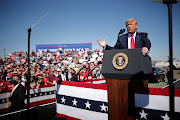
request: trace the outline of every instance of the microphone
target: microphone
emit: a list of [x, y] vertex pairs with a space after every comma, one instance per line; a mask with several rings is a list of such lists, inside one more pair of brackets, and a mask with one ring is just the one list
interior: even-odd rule
[[120, 29], [118, 36], [119, 36], [125, 32], [125, 29]]
[[120, 29], [118, 36], [118, 40], [120, 44], [120, 46], [123, 50], [123, 47], [119, 39], [119, 36], [125, 32], [125, 29]]

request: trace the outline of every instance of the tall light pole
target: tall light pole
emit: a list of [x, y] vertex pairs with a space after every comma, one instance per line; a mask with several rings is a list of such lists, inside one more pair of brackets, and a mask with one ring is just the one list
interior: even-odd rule
[[29, 120], [30, 115], [29, 117], [30, 113], [29, 109], [30, 107], [30, 97], [29, 99], [30, 91], [30, 40], [31, 32], [31, 28], [29, 28], [28, 31], [28, 73], [27, 86], [27, 119]]
[[4, 61], [5, 59], [5, 53], [6, 49], [4, 49]]
[[30, 109], [29, 111], [30, 107], [30, 97], [29, 99], [30, 93], [30, 39], [32, 28], [38, 24], [48, 13], [47, 11], [40, 19], [36, 22], [27, 30], [28, 32], [28, 72], [27, 87], [27, 119], [29, 120], [30, 118]]
[[168, 12], [169, 28], [169, 59], [170, 69], [170, 73], [169, 88], [169, 98], [170, 114], [170, 119], [173, 120], [175, 119], [174, 109], [175, 111], [174, 104], [174, 90], [173, 75], [173, 49], [172, 34], [172, 4], [176, 4], [178, 0], [151, 0], [154, 2], [164, 2], [162, 3], [167, 4], [168, 8]]

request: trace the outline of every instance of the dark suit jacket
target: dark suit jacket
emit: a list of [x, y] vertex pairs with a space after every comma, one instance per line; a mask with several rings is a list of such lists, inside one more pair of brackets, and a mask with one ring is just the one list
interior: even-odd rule
[[[146, 47], [148, 48], [149, 51], [151, 47], [151, 43], [150, 41], [147, 37], [148, 35], [149, 34], [145, 33], [140, 32], [142, 33], [137, 32], [136, 34], [135, 41], [135, 48], [139, 48]], [[114, 47], [111, 47], [107, 45], [106, 46], [105, 50], [116, 49], [128, 49], [128, 33], [126, 34], [124, 34], [120, 36], [119, 37]]]
[[11, 107], [10, 105], [9, 110], [10, 112], [22, 109], [26, 108], [25, 107], [25, 102], [24, 104], [26, 89], [25, 91], [25, 87], [21, 84], [18, 85], [18, 86], [14, 91], [12, 95], [12, 96], [9, 97], [10, 102], [12, 102]]

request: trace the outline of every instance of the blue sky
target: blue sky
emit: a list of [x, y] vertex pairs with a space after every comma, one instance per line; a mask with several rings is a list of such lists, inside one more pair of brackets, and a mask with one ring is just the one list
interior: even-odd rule
[[[19, 51], [27, 51], [28, 44], [28, 34], [27, 29], [31, 27], [34, 23], [48, 11], [47, 15], [37, 24], [33, 28], [31, 34], [31, 50], [35, 50], [35, 46], [39, 44], [62, 44], [85, 43], [92, 43], [92, 49], [102, 49], [97, 43], [97, 38], [101, 39], [105, 38], [108, 45], [113, 46], [115, 44], [119, 30], [126, 27], [125, 25], [125, 21], [130, 18], [136, 18], [138, 23], [138, 32], [147, 32], [152, 44], [151, 50], [149, 54], [153, 60], [161, 60], [166, 61], [169, 54], [169, 43], [168, 20], [168, 9], [167, 5], [160, 3], [155, 3], [150, 0], [25, 0], [0, 0], [0, 45], [0, 56], [4, 58], [4, 49], [6, 49], [6, 54]], [[179, 31], [180, 25], [179, 23], [180, 19], [180, 3], [173, 5], [173, 57], [178, 59], [174, 61], [180, 61], [180, 41], [179, 37], [180, 29]]]

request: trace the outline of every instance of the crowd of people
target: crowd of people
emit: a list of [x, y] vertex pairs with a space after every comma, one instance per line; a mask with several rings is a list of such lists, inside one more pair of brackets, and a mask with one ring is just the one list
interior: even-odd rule
[[[103, 78], [101, 72], [103, 56], [103, 51], [101, 51], [97, 49], [93, 51], [89, 50], [81, 49], [77, 52], [68, 50], [57, 50], [56, 52], [52, 53], [48, 49], [45, 51], [40, 51], [36, 52], [32, 51], [30, 55], [30, 65], [29, 69], [30, 79], [30, 88], [39, 88], [41, 84], [42, 85], [52, 84], [53, 86], [58, 80], [63, 81], [74, 81], [81, 82], [87, 80], [99, 79]], [[11, 91], [14, 85], [10, 82], [15, 78], [12, 76], [16, 76], [16, 75], [20, 76], [21, 80], [21, 84], [25, 86], [27, 85], [28, 73], [28, 54], [24, 52], [15, 52], [13, 53], [8, 55], [4, 60], [0, 59], [0, 93], [4, 91], [5, 90]]]

